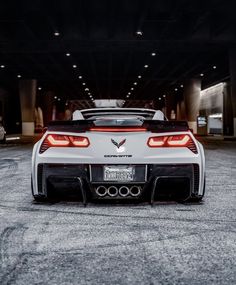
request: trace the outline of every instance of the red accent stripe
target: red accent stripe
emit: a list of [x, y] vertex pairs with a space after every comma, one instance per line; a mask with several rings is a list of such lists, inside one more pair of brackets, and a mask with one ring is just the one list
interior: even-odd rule
[[129, 128], [125, 127], [123, 128], [119, 128], [113, 127], [115, 128], [111, 128], [103, 127], [105, 128], [98, 127], [94, 127], [96, 128], [90, 128], [89, 131], [96, 132], [145, 132], [148, 130], [145, 128]]

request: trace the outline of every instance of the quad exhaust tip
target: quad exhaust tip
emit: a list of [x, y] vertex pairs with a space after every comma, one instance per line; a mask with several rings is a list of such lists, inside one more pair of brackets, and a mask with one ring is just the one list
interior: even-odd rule
[[131, 195], [133, 197], [138, 197], [141, 193], [141, 187], [139, 186], [135, 186], [135, 185], [130, 188], [126, 186], [121, 186], [120, 188], [116, 188], [118, 187], [112, 185], [107, 188], [106, 186], [101, 185], [96, 188], [96, 194], [100, 197], [104, 197], [107, 195], [111, 196], [109, 197], [114, 197], [118, 196], [118, 195], [122, 197], [126, 197], [129, 195]]
[[135, 197], [139, 196], [141, 192], [141, 188], [138, 186], [132, 186], [130, 189], [130, 195], [134, 197]]
[[108, 192], [107, 188], [104, 186], [100, 186], [96, 188], [96, 194], [101, 197], [107, 196], [106, 195]]
[[129, 195], [130, 191], [128, 187], [127, 186], [123, 186], [119, 188], [119, 194], [121, 197], [125, 197]]
[[109, 187], [107, 192], [110, 197], [114, 197], [118, 195], [119, 192], [117, 187], [113, 186], [111, 186]]

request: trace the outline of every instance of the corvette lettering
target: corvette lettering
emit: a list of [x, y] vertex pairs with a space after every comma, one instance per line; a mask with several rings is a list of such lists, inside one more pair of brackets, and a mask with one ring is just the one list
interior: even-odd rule
[[129, 158], [133, 156], [131, 155], [104, 155], [104, 157], [109, 158]]

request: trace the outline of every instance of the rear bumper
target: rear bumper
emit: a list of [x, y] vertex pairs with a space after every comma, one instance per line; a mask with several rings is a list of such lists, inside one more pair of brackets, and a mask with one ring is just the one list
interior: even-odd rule
[[[33, 184], [33, 194], [48, 197], [50, 191], [54, 194], [61, 193], [71, 194], [69, 193], [78, 194], [84, 202], [94, 199], [116, 199], [120, 200], [129, 199], [152, 200], [152, 201], [161, 199], [172, 198], [182, 200], [186, 200], [192, 197], [197, 197], [201, 195], [203, 190], [201, 165], [196, 163], [182, 164], [152, 164], [134, 165], [139, 171], [135, 181], [129, 182], [108, 182], [103, 180], [102, 171], [104, 164], [55, 164], [41, 163], [37, 165], [37, 169]], [[146, 172], [142, 173], [141, 169]], [[99, 189], [102, 190], [100, 194]]]

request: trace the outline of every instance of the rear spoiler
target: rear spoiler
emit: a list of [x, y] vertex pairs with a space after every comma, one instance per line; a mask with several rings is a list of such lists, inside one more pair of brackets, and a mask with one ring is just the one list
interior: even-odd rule
[[[148, 120], [144, 120], [143, 122], [142, 120], [142, 125], [136, 126], [123, 126], [118, 128], [122, 129], [129, 128], [133, 128], [137, 127], [138, 128], [142, 127], [147, 129], [147, 131], [164, 133], [165, 132], [170, 132], [189, 131], [189, 127], [187, 122], [185, 121], [172, 121]], [[73, 121], [54, 121], [50, 122], [47, 128], [48, 131], [69, 132], [75, 132], [79, 133], [89, 131], [91, 127], [92, 128], [96, 128], [95, 120], [77, 120]], [[103, 128], [109, 127], [110, 129], [114, 128], [114, 129], [118, 126], [107, 126], [103, 125], [105, 126], [99, 126], [100, 129]]]

